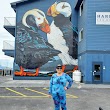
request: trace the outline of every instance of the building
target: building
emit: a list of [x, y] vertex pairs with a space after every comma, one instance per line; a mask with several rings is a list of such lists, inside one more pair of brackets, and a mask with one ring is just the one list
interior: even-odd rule
[[110, 83], [110, 64], [109, 60], [110, 54], [110, 16], [110, 1], [106, 0], [96, 0], [98, 1], [92, 0], [78, 0], [80, 1], [75, 0], [74, 2], [78, 2], [77, 3], [75, 6], [75, 12], [77, 15], [77, 25], [79, 34], [78, 53], [78, 57], [79, 65], [78, 65], [80, 69], [83, 74], [84, 75], [83, 80], [85, 83]]
[[[71, 5], [72, 11], [71, 21], [74, 27], [75, 26], [76, 26], [78, 30], [78, 66], [82, 74], [82, 79], [84, 83], [110, 83], [110, 74], [109, 76], [110, 70], [110, 63], [109, 59], [110, 55], [110, 1], [106, 0], [82, 0], [67, 0], [67, 2]], [[24, 0], [26, 1], [22, 1], [16, 2], [11, 4], [12, 8], [15, 10], [16, 14], [16, 19], [17, 23], [20, 22], [22, 16], [26, 11], [36, 7], [39, 7], [39, 9], [44, 11], [46, 13], [48, 7], [54, 3], [56, 1], [54, 0], [53, 1], [47, 0], [34, 0], [28, 1], [30, 0]], [[52, 21], [51, 17], [47, 19], [50, 21]], [[8, 27], [8, 31], [12, 32]], [[13, 28], [13, 30], [15, 29], [16, 31], [16, 28]], [[61, 1], [65, 1], [63, 0], [58, 0]]]

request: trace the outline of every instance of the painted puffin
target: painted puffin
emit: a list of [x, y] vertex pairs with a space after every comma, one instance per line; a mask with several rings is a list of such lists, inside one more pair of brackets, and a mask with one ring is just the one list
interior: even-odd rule
[[72, 25], [71, 20], [70, 22], [70, 17], [72, 12], [70, 4], [64, 1], [59, 1], [61, 2], [56, 2], [48, 9], [47, 14], [48, 15], [53, 17], [53, 22], [51, 24], [50, 29], [50, 33], [47, 33], [47, 37], [48, 41], [54, 48], [55, 49], [60, 51], [62, 52], [58, 54], [58, 55], [62, 61], [63, 65], [77, 65], [78, 63], [77, 58], [76, 60], [77, 56], [77, 45], [76, 36], [77, 38], [76, 32], [73, 32]]
[[23, 68], [28, 69], [36, 69], [37, 74], [38, 76], [39, 68], [39, 67], [46, 63], [51, 59], [54, 57], [52, 56], [56, 56], [61, 52], [56, 50], [52, 47], [52, 46], [45, 41], [43, 37], [39, 34], [38, 30], [40, 30], [46, 33], [48, 33], [50, 32], [50, 28], [47, 20], [45, 15], [41, 10], [37, 9], [33, 9], [28, 11], [24, 14], [24, 15], [21, 22], [19, 23], [18, 24], [17, 28], [16, 45], [16, 50], [15, 61], [20, 67], [20, 72], [22, 76], [23, 74]]

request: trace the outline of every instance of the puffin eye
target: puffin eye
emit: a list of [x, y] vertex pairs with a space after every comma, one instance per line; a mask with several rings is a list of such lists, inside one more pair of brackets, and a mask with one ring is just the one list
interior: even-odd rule
[[40, 18], [37, 19], [40, 20]]
[[63, 9], [69, 6], [63, 5], [62, 8]]

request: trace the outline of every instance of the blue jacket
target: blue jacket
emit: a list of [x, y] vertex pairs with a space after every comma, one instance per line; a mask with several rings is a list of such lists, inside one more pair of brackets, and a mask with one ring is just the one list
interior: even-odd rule
[[[68, 74], [64, 73], [63, 72], [62, 76], [57, 76], [57, 73], [54, 73], [51, 78], [50, 83], [49, 94], [53, 95], [58, 93], [61, 94], [66, 93], [64, 87], [68, 87], [66, 88], [68, 89], [72, 86], [73, 80], [72, 79]], [[66, 86], [66, 85], [68, 81], [68, 85]]]

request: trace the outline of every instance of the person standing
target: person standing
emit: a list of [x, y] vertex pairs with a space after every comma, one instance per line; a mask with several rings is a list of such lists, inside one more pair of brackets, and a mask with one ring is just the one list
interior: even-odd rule
[[[50, 82], [49, 93], [49, 97], [53, 96], [52, 97], [54, 102], [55, 108], [55, 110], [60, 110], [60, 105], [62, 109], [63, 110], [67, 110], [66, 103], [66, 90], [70, 88], [72, 86], [73, 82], [72, 78], [67, 74], [63, 72], [62, 71], [62, 66], [61, 65], [57, 65], [56, 69], [57, 73], [54, 73], [51, 78]], [[68, 85], [66, 87], [66, 85], [68, 81]]]

